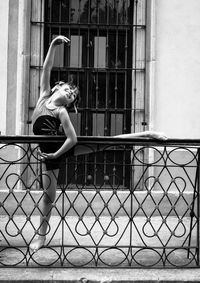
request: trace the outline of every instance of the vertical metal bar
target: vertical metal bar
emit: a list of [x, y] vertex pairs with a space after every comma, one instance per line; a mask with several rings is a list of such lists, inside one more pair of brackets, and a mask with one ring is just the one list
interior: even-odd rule
[[[100, 23], [99, 8], [99, 2], [101, 2], [97, 0], [96, 3], [96, 18], [97, 36], [97, 46], [95, 52], [97, 52], [96, 57], [96, 64], [98, 64], [94, 67], [96, 67], [96, 88], [95, 90], [96, 94], [95, 107], [96, 123], [95, 128], [97, 129], [98, 112], [98, 108], [99, 90], [99, 46], [99, 35], [100, 37], [99, 28]], [[94, 156], [95, 167], [94, 178], [96, 183], [97, 177], [97, 164], [98, 158], [97, 160], [97, 155]], [[103, 159], [104, 157], [103, 166], [103, 170], [105, 176], [105, 174], [106, 160], [105, 155], [103, 152]], [[105, 129], [105, 124], [104, 126]], [[103, 122], [105, 123], [105, 121]]]
[[[126, 98], [127, 90], [127, 66], [128, 56], [127, 51], [128, 53], [128, 33], [127, 28], [126, 26], [125, 33], [125, 57], [124, 55], [125, 59], [124, 58], [125, 62], [125, 66], [124, 64], [125, 72], [125, 77], [124, 82], [125, 80], [124, 96], [124, 103], [125, 109], [127, 109], [127, 96]], [[124, 123], [124, 133], [126, 133], [126, 123]], [[125, 110], [124, 116], [125, 114], [125, 119], [123, 120], [126, 120], [126, 112]]]
[[[134, 166], [134, 146], [133, 149], [131, 153], [130, 168], [129, 170], [130, 174], [130, 183], [129, 181], [130, 187], [129, 189], [130, 193], [131, 210], [130, 225], [130, 244], [129, 242], [130, 250], [131, 260], [132, 262], [133, 256], [133, 249], [132, 245], [133, 241], [133, 215], [134, 207], [133, 209], [134, 191], [134, 173], [135, 169], [133, 168]], [[135, 1], [137, 1], [138, 0], [133, 0], [133, 4], [132, 8], [133, 10], [131, 14], [132, 15], [132, 19], [130, 19], [131, 23], [128, 23], [131, 25], [132, 22], [132, 29], [131, 27], [132, 35], [133, 37], [133, 30], [135, 11]], [[132, 69], [133, 67], [133, 61], [132, 63]], [[131, 102], [132, 100], [134, 98], [131, 98]], [[132, 43], [133, 44], [134, 44], [133, 40]], [[132, 92], [131, 90], [131, 94], [132, 96]], [[133, 111], [133, 110], [134, 109], [130, 110]], [[132, 121], [132, 116], [131, 119]], [[135, 118], [134, 121], [135, 123]], [[133, 108], [132, 106], [131, 108]]]
[[[44, 24], [43, 24], [42, 23], [40, 26], [40, 37], [39, 42], [40, 40], [39, 49], [40, 47], [39, 56], [39, 66], [41, 67], [42, 65], [42, 52], [43, 48], [42, 47], [44, 40], [44, 36], [43, 37], [42, 39], [42, 33], [44, 34], [45, 33], [41, 31], [43, 30], [41, 29], [44, 29]], [[44, 17], [43, 13], [42, 12], [42, 8], [44, 11], [45, 7], [44, 6], [45, 4], [43, 0], [41, 0], [41, 5], [40, 3], [41, 7], [40, 5], [41, 8], [40, 13], [40, 22], [42, 22], [43, 20], [43, 23], [44, 23]], [[41, 74], [41, 69], [40, 67], [39, 70], [39, 94], [40, 92], [40, 83], [41, 77], [40, 72]], [[43, 19], [42, 18], [43, 16]]]
[[[128, 53], [127, 55], [128, 49], [128, 37], [127, 26], [125, 29], [125, 48], [124, 53], [125, 51], [124, 58], [125, 62], [124, 63], [125, 72], [124, 73], [124, 105], [123, 122], [123, 133], [126, 133], [127, 129], [126, 125], [127, 117], [127, 110], [129, 111], [127, 108], [127, 67]], [[126, 149], [123, 155], [123, 169], [122, 176], [125, 176], [126, 168]], [[126, 14], [127, 9], [126, 11], [128, 5], [125, 4], [127, 4], [127, 0], [126, 0], [124, 1], [123, 2], [123, 14]], [[123, 187], [125, 187], [125, 178], [123, 178]], [[125, 17], [124, 20], [123, 24], [125, 24]]]
[[133, 19], [134, 31], [134, 52], [133, 71], [134, 72], [133, 81], [134, 88], [133, 95], [133, 118], [134, 116], [133, 125], [133, 132], [137, 131], [136, 130], [136, 104], [137, 88], [137, 84], [136, 86], [137, 80], [137, 14], [138, 4], [138, 0], [135, 0], [134, 4], [135, 8], [134, 15], [135, 18]]
[[[49, 16], [50, 22], [51, 24], [52, 22], [52, 5], [50, 5], [49, 14], [50, 12]], [[51, 42], [52, 38], [51, 25], [50, 23], [49, 29], [49, 44]]]
[[[59, 23], [62, 22], [62, 0], [60, 0], [59, 3], [59, 18], [58, 19]], [[59, 30], [59, 35], [63, 33], [62, 32], [61, 26], [60, 24], [58, 28]]]
[[[71, 37], [71, 1], [73, 0], [69, 0], [69, 16], [68, 14], [69, 23], [68, 34], [70, 40]], [[71, 44], [70, 43], [69, 47], [68, 51], [69, 49], [69, 53], [68, 57], [69, 56], [68, 58], [69, 62], [68, 60], [69, 64], [69, 68], [70, 66], [69, 70], [71, 68], [70, 57], [71, 48]], [[69, 79], [70, 76], [70, 71], [71, 70], [67, 71], [67, 75]]]
[[[85, 120], [84, 134], [87, 136], [89, 134], [88, 129], [89, 131], [89, 116], [88, 118], [89, 112], [89, 84], [90, 86], [89, 80], [89, 76], [87, 72], [87, 86], [86, 99], [85, 104], [86, 102]], [[89, 0], [89, 5], [88, 9], [89, 7], [88, 18], [88, 41], [90, 45], [90, 33], [89, 35], [90, 30], [91, 14], [91, 0]], [[87, 49], [87, 61], [89, 65], [90, 59], [89, 59], [90, 57], [90, 46], [88, 46]], [[88, 67], [90, 65], [86, 66]]]
[[[116, 25], [115, 36], [115, 67], [114, 65], [115, 71], [115, 79], [114, 98], [115, 102], [114, 107], [114, 133], [116, 134], [117, 113], [117, 109], [118, 91], [118, 54], [119, 34], [118, 33], [118, 25], [119, 23], [118, 18], [119, 0], [117, 0], [115, 3], [116, 18], [115, 27]], [[113, 173], [116, 172], [116, 166], [115, 168], [116, 160], [116, 153], [114, 153], [113, 158]], [[116, 184], [116, 178], [114, 173], [113, 175], [113, 186], [117, 185]]]
[[97, 47], [96, 45], [95, 52], [97, 53], [96, 56], [97, 59], [95, 60], [97, 61], [96, 64], [97, 64], [96, 67], [96, 98], [95, 102], [96, 122], [95, 120], [96, 124], [95, 127], [97, 130], [97, 121], [98, 111], [97, 107], [98, 103], [99, 89], [99, 76], [98, 72], [99, 66], [99, 47], [100, 49], [99, 42], [99, 1], [97, 1], [96, 4], [97, 4], [96, 8], [97, 24], [97, 43], [96, 41]]
[[[66, 238], [65, 235], [65, 224], [64, 226], [65, 221], [68, 221], [64, 218], [65, 212], [64, 210], [65, 206], [65, 192], [63, 188], [61, 190], [62, 198], [61, 196], [62, 204], [61, 221], [61, 229], [62, 233], [61, 242], [61, 248], [60, 255], [61, 267], [63, 264], [61, 255], [63, 254], [64, 256], [64, 239]], [[62, 22], [62, 1], [63, 0], [59, 1], [59, 22]], [[62, 30], [62, 26], [60, 24], [59, 26], [59, 34], [63, 34]], [[59, 70], [59, 82], [61, 79], [61, 73]], [[64, 55], [63, 61], [65, 57], [65, 54]], [[65, 45], [63, 48], [65, 49]], [[67, 177], [67, 173], [66, 171], [66, 175]], [[66, 52], [63, 50], [64, 53]], [[57, 182], [58, 184], [58, 179]], [[67, 169], [67, 166], [66, 167]]]
[[[116, 26], [116, 34], [115, 43], [116, 41], [115, 48], [115, 122], [116, 120], [117, 115], [116, 117], [117, 106], [117, 102], [118, 96], [117, 98], [118, 92], [118, 70], [117, 72], [118, 66], [118, 50], [119, 38], [118, 21], [118, 12], [119, 4], [119, 0], [117, 0], [116, 3], [116, 24], [115, 22]], [[116, 122], [115, 124], [115, 134], [116, 132]]]
[[[86, 75], [86, 107], [88, 110], [89, 106], [89, 94], [91, 82], [90, 62], [90, 43], [91, 45], [90, 38], [90, 28], [91, 10], [91, 0], [89, 0], [88, 3], [88, 9], [87, 26], [87, 35], [86, 33], [87, 38], [86, 55], [86, 71], [85, 69]], [[84, 171], [85, 169], [85, 173], [84, 180], [86, 184], [87, 182], [88, 169], [87, 171], [88, 165], [87, 166], [89, 158], [87, 155], [85, 158], [86, 159], [85, 166]], [[88, 118], [89, 113], [87, 110], [86, 115]]]
[[[191, 206], [190, 219], [189, 235], [188, 244], [188, 250], [187, 257], [189, 258], [190, 253], [190, 249], [193, 225], [193, 219], [195, 215], [194, 211], [195, 207], [195, 198], [197, 197], [197, 229], [196, 238], [197, 236], [196, 243], [197, 262], [198, 267], [199, 265], [199, 244], [200, 246], [199, 240], [200, 242], [199, 235], [200, 237], [199, 222], [200, 204], [199, 192], [200, 180], [200, 150], [198, 147], [197, 150], [197, 157], [196, 173], [195, 178], [194, 189], [193, 198]], [[196, 194], [196, 197], [195, 196]]]
[[[78, 28], [79, 26], [78, 31], [78, 67], [79, 69], [82, 65], [82, 62], [79, 61], [83, 58], [80, 58], [81, 50], [80, 51], [81, 46], [80, 48], [81, 39], [80, 41], [81, 31], [81, 20], [80, 22], [81, 15], [80, 17], [81, 13], [81, 0], [79, 0], [79, 4], [78, 15]], [[77, 72], [77, 81], [79, 86], [79, 79], [80, 81], [78, 69]]]
[[[146, 128], [147, 122], [147, 115], [146, 111], [147, 113], [146, 107], [147, 103], [147, 99], [146, 84], [146, 75], [144, 72], [144, 94], [143, 92], [144, 98], [144, 103], [143, 110], [144, 108], [143, 115], [143, 130], [147, 129]], [[145, 35], [145, 39], [144, 37], [145, 42], [144, 44], [145, 48], [144, 61], [144, 67], [146, 73], [146, 69], [147, 55], [147, 49], [146, 34]], [[145, 25], [146, 27], [147, 17], [147, 0], [145, 0]]]
[[[64, 255], [65, 248], [64, 239], [68, 236], [66, 235], [65, 234], [65, 222], [67, 221], [67, 217], [65, 217], [65, 206], [66, 208], [65, 201], [65, 190], [62, 186], [61, 190], [62, 198], [61, 197], [62, 202], [62, 206], [61, 219], [61, 229], [62, 233], [61, 242], [61, 248], [60, 246], [61, 250], [60, 252], [61, 256], [62, 254]], [[63, 263], [61, 260], [61, 266], [63, 265], [64, 261], [63, 259]]]
[[[30, 54], [29, 65], [31, 68], [32, 54], [32, 47], [31, 43], [32, 37], [32, 25], [33, 17], [32, 13], [33, 9], [33, 4], [32, 0], [31, 0], [30, 9], [31, 9], [30, 14], [30, 40], [29, 38], [30, 42]], [[29, 110], [30, 110], [30, 99], [31, 91], [30, 82], [29, 84], [29, 91], [28, 102]], [[30, 111], [28, 111], [28, 121], [31, 121], [30, 112]], [[28, 124], [28, 133], [30, 133], [30, 124]], [[39, 74], [40, 72], [40, 66], [39, 68]], [[30, 72], [31, 74], [31, 71]]]
[[87, 61], [86, 65], [87, 69], [87, 94], [89, 90], [88, 79], [89, 79], [88, 74], [88, 70], [90, 66], [90, 16], [91, 0], [89, 0], [88, 6], [89, 4], [88, 10], [87, 29], [87, 50], [86, 48], [87, 52]]
[[[42, 54], [42, 50], [43, 50], [42, 46], [44, 42], [44, 30], [43, 32], [43, 39], [42, 36], [42, 28], [44, 29], [44, 26], [40, 25], [40, 36], [39, 43], [40, 41], [39, 48], [40, 48], [39, 53], [39, 84], [38, 89], [39, 87], [38, 94], [38, 98], [40, 94], [41, 75], [42, 58], [43, 57]], [[44, 189], [43, 185], [42, 172], [42, 162], [40, 162], [38, 163], [39, 167], [40, 181], [41, 190], [42, 189]], [[45, 9], [44, 5], [45, 5], [44, 1], [42, 0], [41, 0], [41, 4], [39, 5], [41, 5], [40, 16], [40, 22], [42, 19], [44, 23], [44, 14], [43, 16], [43, 20], [42, 17], [42, 8]]]
[[108, 105], [109, 99], [109, 87], [110, 73], [108, 72], [109, 64], [109, 5], [108, 0], [106, 0], [105, 6], [106, 5], [105, 9], [106, 13], [106, 70], [105, 68], [106, 74], [106, 90], [105, 107], [105, 119], [104, 124], [105, 122], [104, 133], [106, 137], [108, 134], [109, 127], [108, 122], [108, 115], [109, 103]]
[[88, 36], [87, 55], [87, 86], [86, 95], [85, 104], [86, 102], [85, 120], [84, 135], [88, 136], [88, 125], [89, 117], [88, 119], [89, 111], [88, 113], [89, 107], [89, 88], [90, 84], [89, 80], [91, 79], [90, 76], [90, 72], [88, 75], [88, 71], [90, 66], [90, 32], [91, 14], [91, 0], [89, 0], [88, 7], [88, 27], [87, 25], [88, 32], [87, 36]]
[[196, 190], [197, 188], [197, 264], [199, 267], [200, 261], [199, 263], [200, 255], [200, 226], [200, 222], [199, 224], [200, 218], [200, 150], [198, 147], [197, 154], [198, 154], [197, 158], [198, 164], [197, 162], [198, 169], [198, 173], [197, 186]]
[[[189, 230], [188, 247], [188, 251], [187, 256], [189, 259], [190, 249], [192, 233], [193, 219], [195, 215], [194, 213], [195, 199], [195, 193], [197, 193], [197, 201], [198, 199], [199, 180], [199, 170], [200, 162], [199, 149], [197, 149], [197, 160], [196, 169], [195, 180], [193, 188], [194, 189], [192, 203], [191, 202], [190, 217], [190, 225]], [[199, 238], [197, 237], [197, 247], [198, 245]], [[197, 203], [197, 211], [198, 209], [198, 201]], [[198, 210], [197, 212], [197, 219], [198, 217]], [[198, 236], [198, 228], [197, 229], [197, 234]], [[198, 226], [198, 222], [200, 221], [197, 221], [197, 226]], [[197, 249], [198, 251], [198, 248]]]

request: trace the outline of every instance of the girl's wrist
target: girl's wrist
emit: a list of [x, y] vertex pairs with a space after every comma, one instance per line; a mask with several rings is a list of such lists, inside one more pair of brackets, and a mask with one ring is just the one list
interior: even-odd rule
[[55, 47], [56, 45], [54, 40], [51, 42], [50, 43], [49, 47]]
[[54, 159], [57, 159], [59, 157], [57, 153], [54, 153], [53, 156]]

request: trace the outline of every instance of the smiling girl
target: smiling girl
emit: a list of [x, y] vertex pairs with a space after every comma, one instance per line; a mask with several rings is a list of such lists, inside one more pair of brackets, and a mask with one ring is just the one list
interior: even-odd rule
[[[65, 142], [61, 145], [57, 143], [40, 143], [40, 154], [43, 161], [42, 183], [44, 192], [42, 198], [41, 214], [39, 230], [37, 233], [37, 239], [30, 244], [30, 248], [35, 252], [45, 244], [46, 235], [50, 229], [49, 220], [51, 215], [52, 205], [55, 199], [56, 193], [57, 182], [60, 165], [68, 156], [84, 154], [91, 152], [97, 151], [96, 147], [90, 149], [86, 149], [79, 145], [75, 146], [77, 142], [77, 136], [69, 117], [68, 110], [69, 108], [74, 107], [77, 113], [76, 105], [78, 104], [79, 96], [79, 90], [77, 86], [67, 83], [61, 82], [57, 83], [51, 90], [50, 83], [50, 76], [54, 61], [56, 46], [70, 41], [67, 37], [60, 35], [55, 38], [51, 43], [43, 65], [41, 80], [40, 96], [35, 108], [32, 119], [33, 125], [33, 131], [35, 135], [59, 135], [59, 129], [61, 124], [65, 134], [66, 138]], [[114, 137], [123, 138], [127, 138], [148, 137], [163, 140], [167, 139], [164, 134], [150, 131], [145, 131], [147, 132], [124, 134]], [[99, 146], [98, 150], [101, 150]]]

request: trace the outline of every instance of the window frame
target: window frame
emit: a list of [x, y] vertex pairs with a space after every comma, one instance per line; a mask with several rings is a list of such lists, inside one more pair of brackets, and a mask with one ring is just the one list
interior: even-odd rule
[[[138, 132], [152, 127], [152, 115], [149, 114], [149, 109], [152, 108], [152, 97], [150, 98], [153, 88], [153, 83], [152, 75], [154, 71], [154, 64], [151, 63], [154, 59], [152, 48], [153, 46], [152, 38], [154, 29], [154, 20], [155, 0], [144, 1], [146, 6], [145, 16], [146, 22], [145, 27], [140, 26], [146, 30], [146, 33], [145, 41], [142, 47], [136, 50], [140, 52], [144, 52], [145, 56], [143, 62], [139, 60], [134, 60], [135, 68], [132, 67], [132, 76], [128, 79], [132, 81], [132, 89], [131, 89], [133, 101], [137, 94], [137, 89], [134, 84], [138, 84], [138, 80], [143, 87], [138, 91], [144, 92], [144, 101], [140, 102], [144, 104], [144, 109], [137, 108], [132, 102], [131, 108], [132, 108], [131, 115], [131, 124], [129, 129], [123, 128], [124, 133], [129, 132]], [[33, 75], [31, 75], [31, 81], [33, 77], [34, 77], [35, 82], [31, 82], [30, 94], [36, 91], [36, 94], [32, 100], [31, 98], [32, 103], [29, 104], [29, 110], [33, 109], [37, 99], [39, 95], [39, 87], [38, 87], [40, 79], [41, 67], [44, 58], [43, 56], [45, 48], [45, 44], [48, 45], [50, 40], [50, 38], [48, 42], [44, 42], [44, 47], [42, 47], [42, 40], [44, 33], [44, 0], [38, 0], [36, 5], [33, 0], [32, 3], [32, 10], [35, 14], [31, 21], [32, 25], [31, 30], [31, 41], [33, 44], [33, 39], [37, 39], [36, 42], [40, 41], [40, 45], [39, 49], [34, 43], [34, 50], [36, 54], [34, 60], [32, 60], [33, 55], [31, 51], [31, 68]], [[114, 112], [110, 111], [105, 112], [106, 129], [104, 132], [105, 135], [114, 134], [113, 131], [107, 130], [108, 126], [107, 125], [111, 119], [111, 114], [116, 115], [116, 112], [122, 115], [119, 109], [117, 112], [116, 108]], [[84, 110], [80, 109], [79, 116], [75, 123], [75, 127], [77, 130], [78, 135], [81, 135], [83, 131], [82, 127], [84, 123], [83, 121], [82, 126], [78, 125], [80, 122], [80, 116], [82, 111]], [[135, 75], [140, 72], [140, 71], [144, 73], [144, 79], [141, 83], [139, 78]], [[87, 135], [91, 135], [93, 134], [90, 128], [86, 134]], [[40, 5], [39, 9], [36, 9], [36, 6], [40, 1]], [[97, 69], [96, 73], [101, 74], [101, 70]], [[138, 64], [144, 64], [144, 69]], [[133, 118], [138, 121], [135, 123], [133, 122]], [[144, 0], [139, 0], [137, 3], [141, 4], [140, 2]], [[135, 36], [133, 27], [133, 37]], [[77, 68], [73, 68], [75, 73]], [[137, 113], [141, 117], [137, 118]], [[99, 114], [103, 113], [100, 109]], [[36, 64], [33, 64], [35, 59]], [[133, 47], [133, 53], [135, 51]], [[116, 71], [113, 69], [113, 73]], [[134, 22], [133, 25], [134, 28]]]

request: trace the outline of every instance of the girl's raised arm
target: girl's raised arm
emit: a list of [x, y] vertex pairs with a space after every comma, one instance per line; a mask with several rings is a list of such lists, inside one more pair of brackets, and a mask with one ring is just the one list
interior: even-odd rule
[[60, 35], [53, 39], [51, 43], [48, 51], [44, 62], [43, 67], [41, 78], [41, 90], [40, 92], [42, 96], [46, 94], [47, 95], [49, 95], [50, 89], [50, 79], [51, 71], [53, 67], [54, 60], [56, 48], [56, 46], [61, 44], [63, 43], [67, 43], [70, 41], [67, 37]]

